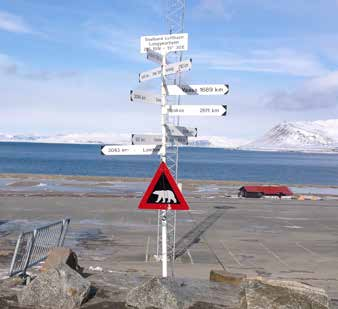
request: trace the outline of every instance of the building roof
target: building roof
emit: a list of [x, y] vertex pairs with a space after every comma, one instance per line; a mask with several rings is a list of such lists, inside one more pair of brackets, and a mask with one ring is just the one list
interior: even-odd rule
[[261, 193], [265, 194], [266, 195], [279, 195], [280, 193], [284, 195], [289, 195], [287, 196], [293, 195], [293, 192], [286, 186], [244, 186], [240, 188], [240, 190], [244, 190], [248, 192]]

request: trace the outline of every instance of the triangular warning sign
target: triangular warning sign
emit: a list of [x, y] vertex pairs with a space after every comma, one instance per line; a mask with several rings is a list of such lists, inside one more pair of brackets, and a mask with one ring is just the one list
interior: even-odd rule
[[154, 176], [148, 188], [144, 194], [142, 198], [138, 207], [140, 209], [147, 209], [154, 210], [152, 209], [163, 210], [188, 210], [190, 209], [167, 166], [163, 161], [159, 167]]

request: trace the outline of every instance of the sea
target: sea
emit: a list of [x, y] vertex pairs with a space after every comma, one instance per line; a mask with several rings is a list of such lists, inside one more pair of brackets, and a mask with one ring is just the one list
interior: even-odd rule
[[[316, 154], [293, 152], [266, 152], [231, 150], [216, 148], [183, 147], [179, 149], [179, 162], [178, 177], [183, 179], [239, 181], [292, 184], [309, 184], [338, 186], [338, 154]], [[0, 142], [0, 173], [22, 173], [68, 175], [137, 177], [152, 177], [159, 164], [159, 155], [143, 156], [101, 156], [100, 145], [59, 144]]]

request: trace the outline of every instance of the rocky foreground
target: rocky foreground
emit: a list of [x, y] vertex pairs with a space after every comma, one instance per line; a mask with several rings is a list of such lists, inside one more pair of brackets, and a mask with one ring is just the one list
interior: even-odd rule
[[60, 309], [87, 308], [138, 308], [142, 309], [151, 308], [165, 308], [169, 309], [190, 308], [220, 308], [257, 309], [261, 308], [300, 309], [324, 309], [329, 308], [329, 302], [327, 294], [323, 289], [297, 282], [291, 281], [265, 279], [261, 277], [248, 278], [244, 275], [232, 274], [222, 271], [215, 271], [211, 272], [210, 280], [174, 279], [166, 279], [148, 276], [130, 272], [87, 273], [78, 265], [75, 253], [65, 248], [59, 248], [51, 251], [42, 269], [30, 277], [22, 278], [11, 278], [0, 281], [0, 308], [4, 309], [25, 308], [56, 308]]

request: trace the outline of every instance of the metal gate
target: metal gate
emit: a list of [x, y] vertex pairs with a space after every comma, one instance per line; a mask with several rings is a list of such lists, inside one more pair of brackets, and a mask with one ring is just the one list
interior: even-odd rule
[[66, 219], [40, 227], [33, 231], [21, 233], [18, 239], [10, 267], [9, 276], [13, 276], [20, 273], [25, 274], [27, 269], [39, 263], [47, 258], [48, 252], [52, 249], [63, 245], [70, 221], [67, 217]]

